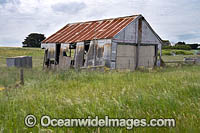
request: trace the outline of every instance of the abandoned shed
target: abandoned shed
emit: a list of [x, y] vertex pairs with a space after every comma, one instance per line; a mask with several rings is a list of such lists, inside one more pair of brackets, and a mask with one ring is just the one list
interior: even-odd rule
[[100, 20], [67, 24], [67, 25], [43, 41], [41, 47], [46, 49], [45, 50], [44, 66], [48, 67], [65, 68], [76, 68], [105, 66], [114, 69], [129, 69], [134, 70], [140, 66], [147, 67], [153, 67], [156, 65], [160, 64], [161, 57], [162, 41], [160, 37], [156, 34], [149, 24], [142, 15], [133, 15], [124, 17]]

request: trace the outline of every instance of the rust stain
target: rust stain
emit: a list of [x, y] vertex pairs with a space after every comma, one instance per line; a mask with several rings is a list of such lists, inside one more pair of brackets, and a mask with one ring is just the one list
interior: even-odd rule
[[111, 47], [111, 44], [109, 43], [104, 44], [105, 47]]
[[142, 19], [143, 18], [139, 19], [138, 28], [138, 43], [141, 43], [142, 35]]
[[104, 47], [102, 46], [98, 46], [97, 49], [97, 58], [99, 58], [103, 57], [104, 49]]
[[118, 18], [109, 19], [93, 21], [83, 22], [71, 24], [68, 24], [64, 27], [43, 41], [43, 43], [68, 43], [79, 42], [87, 40], [93, 40], [94, 38], [99, 39], [109, 39], [113, 37], [135, 19], [139, 16], [137, 15], [132, 15], [134, 16], [130, 16]]
[[77, 47], [78, 51], [76, 52], [79, 52], [83, 50], [84, 50], [84, 45], [79, 46]]

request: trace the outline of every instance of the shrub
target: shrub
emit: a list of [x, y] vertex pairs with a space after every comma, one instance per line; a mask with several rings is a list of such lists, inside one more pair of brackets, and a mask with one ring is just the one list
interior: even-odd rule
[[173, 46], [162, 46], [162, 49], [173, 49]]
[[175, 46], [163, 46], [162, 49], [172, 49], [185, 50], [189, 50], [193, 49], [189, 46], [191, 45], [177, 45]]
[[191, 55], [195, 54], [191, 51], [181, 50], [162, 50], [162, 55], [173, 55], [173, 53], [176, 55]]
[[189, 44], [187, 45], [191, 47], [191, 49], [198, 49], [198, 46], [200, 45], [196, 44]]
[[162, 51], [162, 55], [172, 55], [171, 52], [172, 51], [168, 51], [164, 50]]
[[180, 55], [192, 55], [195, 54], [191, 51], [178, 50], [175, 52], [175, 54]]
[[176, 45], [178, 46], [174, 46], [174, 49], [187, 50], [191, 50], [191, 47], [188, 45]]
[[162, 49], [172, 49], [185, 50], [191, 50], [191, 47], [188, 45], [178, 45], [174, 46], [163, 46]]

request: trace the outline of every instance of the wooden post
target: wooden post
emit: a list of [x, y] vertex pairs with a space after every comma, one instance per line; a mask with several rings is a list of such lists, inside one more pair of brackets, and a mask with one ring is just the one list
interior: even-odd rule
[[155, 58], [154, 67], [157, 66], [158, 56], [158, 45], [155, 45]]
[[96, 55], [97, 49], [96, 51], [97, 43], [96, 45], [97, 41], [95, 40], [93, 41], [94, 45], [93, 43], [94, 47], [94, 56], [93, 54], [94, 58], [94, 62], [93, 66], [96, 66]]
[[[47, 61], [48, 51], [48, 49], [45, 49], [45, 51], [43, 61], [43, 69], [44, 69], [46, 61]], [[47, 66], [48, 68], [48, 65]]]
[[142, 39], [142, 22], [143, 18], [140, 18], [138, 21], [138, 32], [137, 41], [136, 54], [136, 65], [135, 69], [138, 69], [139, 63], [139, 50]]
[[22, 69], [20, 69], [20, 84], [23, 85], [24, 85], [24, 70]]

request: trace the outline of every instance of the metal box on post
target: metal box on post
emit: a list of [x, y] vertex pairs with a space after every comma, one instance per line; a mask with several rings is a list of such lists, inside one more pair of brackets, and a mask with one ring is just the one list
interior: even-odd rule
[[9, 67], [13, 67], [26, 68], [32, 68], [32, 57], [30, 56], [17, 56], [19, 57], [14, 57], [8, 58], [6, 59], [7, 63], [8, 68]]

